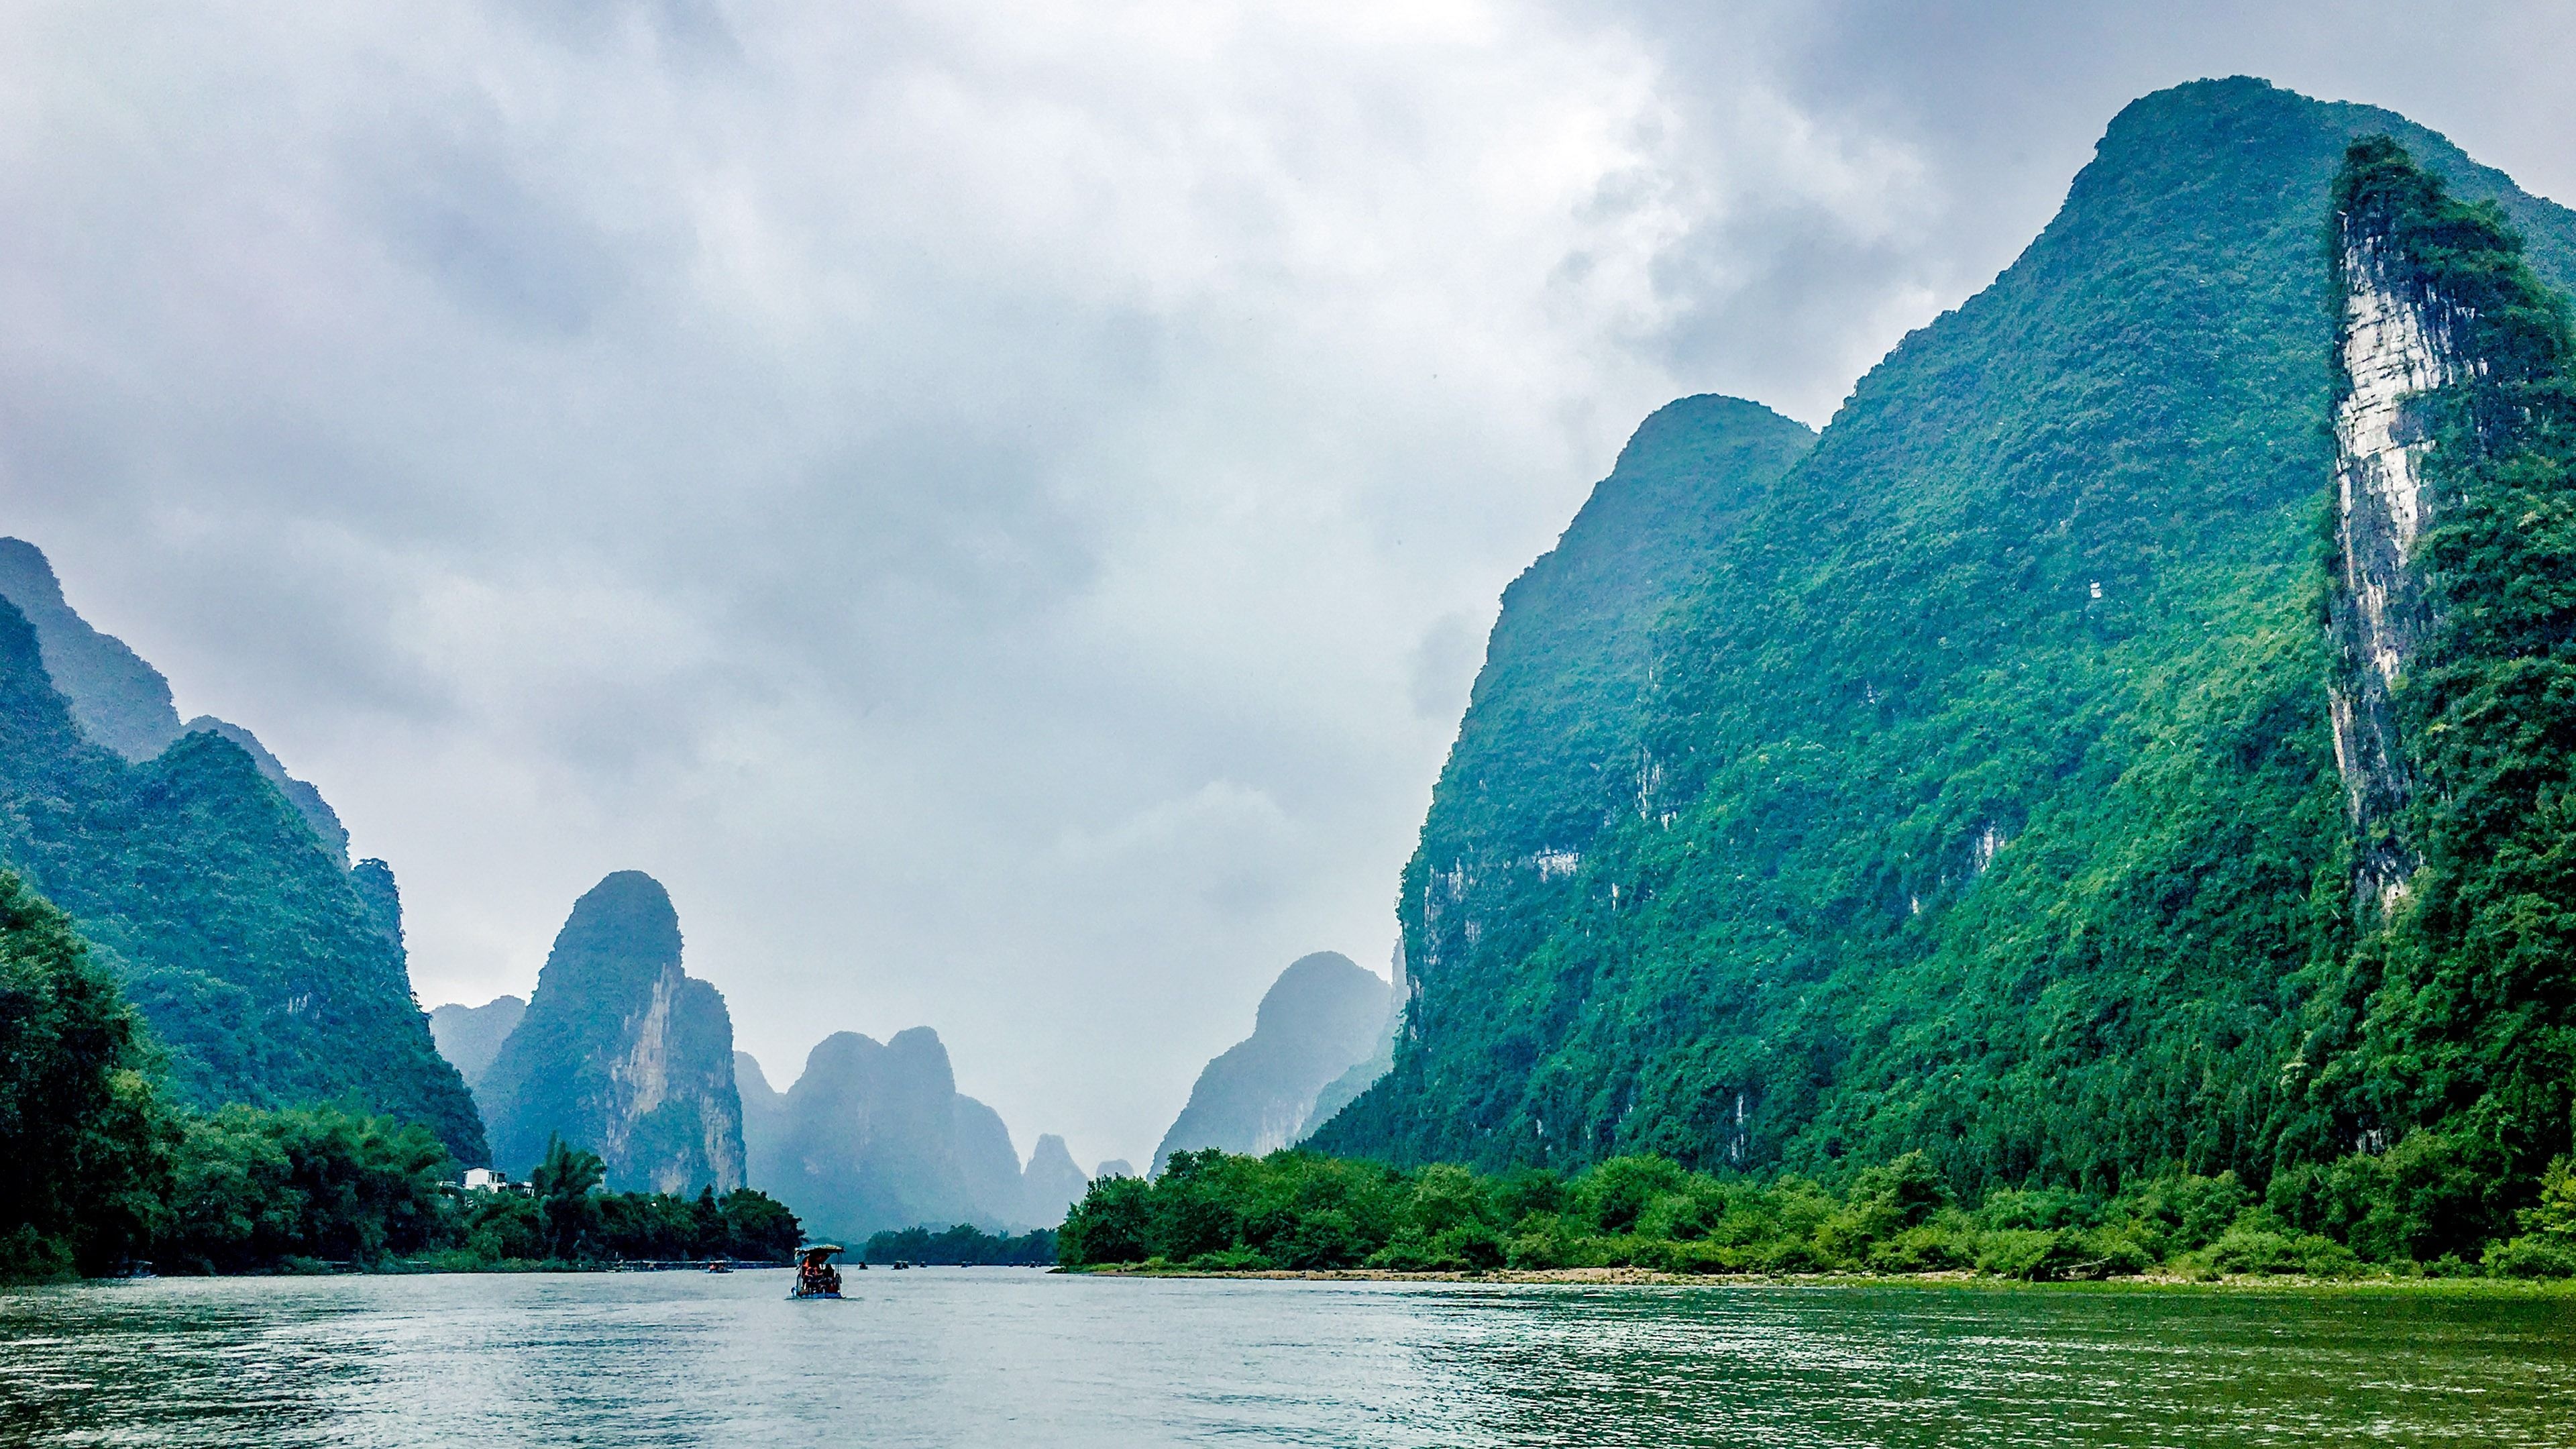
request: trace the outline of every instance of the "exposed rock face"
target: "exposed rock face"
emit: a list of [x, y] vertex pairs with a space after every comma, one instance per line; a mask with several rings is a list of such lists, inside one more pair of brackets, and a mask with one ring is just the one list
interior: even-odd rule
[[802, 1075], [786, 1094], [774, 1135], [751, 1161], [751, 1180], [793, 1209], [812, 1231], [857, 1238], [882, 1230], [969, 1222], [986, 1227], [1017, 1227], [1023, 1222], [1022, 1172], [1006, 1128], [991, 1107], [957, 1092], [949, 1057], [935, 1030], [916, 1026], [881, 1044], [858, 1033], [836, 1033], [813, 1048]]
[[[2334, 793], [2357, 784], [2356, 813], [2409, 826], [2433, 813], [2422, 740], [2393, 751], [2369, 701], [2420, 651], [2396, 718], [2415, 721], [2453, 621], [2411, 644], [2406, 563], [2445, 536], [2451, 458], [2420, 452], [2424, 388], [2452, 451], [2459, 389], [2438, 307], [2373, 278], [2385, 259], [2345, 237], [2354, 295], [2337, 292], [2319, 234], [2350, 142], [2387, 133], [2466, 199], [2493, 201], [2526, 240], [2525, 262], [2553, 286], [2576, 277], [2576, 218], [2388, 111], [2315, 102], [2243, 78], [2178, 86], [2122, 110], [2046, 230], [1982, 292], [1908, 337], [1858, 384], [1815, 444], [1700, 545], [1701, 577], [1673, 607], [1621, 617], [1641, 634], [1638, 698], [1627, 733], [1576, 741], [1552, 770], [1537, 710], [1608, 673], [1581, 631], [1506, 661], [1502, 642], [1538, 597], [1511, 597], [1398, 897], [1413, 997], [1392, 1072], [1315, 1134], [1318, 1149], [1376, 1159], [1578, 1168], [1619, 1153], [1658, 1152], [1705, 1167], [1837, 1172], [1922, 1149], [1960, 1190], [2227, 1169], [2258, 1176], [2322, 1113], [2320, 995], [2286, 986], [2335, 949], [2310, 904], [2318, 875], [2349, 858]], [[2337, 474], [2350, 573], [2319, 579], [2316, 509]], [[2337, 585], [2344, 670], [2316, 616], [2319, 584]], [[2417, 801], [2392, 815], [2401, 757], [2417, 772]], [[2372, 883], [2405, 878], [2404, 858], [2380, 857]]]
[[1289, 1145], [1303, 1135], [1326, 1086], [1372, 1055], [1381, 1041], [1390, 1003], [1389, 985], [1337, 952], [1320, 952], [1298, 959], [1281, 974], [1259, 1006], [1253, 1035], [1211, 1061], [1201, 1074], [1184, 1109], [1157, 1149], [1153, 1169], [1158, 1174], [1174, 1151], [1207, 1148], [1259, 1155]]
[[741, 1104], [737, 1095], [729, 1014], [718, 990], [683, 973], [677, 917], [666, 891], [647, 874], [627, 871], [611, 874], [580, 898], [554, 944], [523, 1019], [507, 1039], [478, 1087], [499, 1167], [521, 1175], [541, 1159], [552, 1136], [601, 1155], [611, 1188], [691, 1193], [708, 1184], [727, 1191], [745, 1181]]
[[2337, 355], [2345, 390], [2335, 410], [2338, 584], [2329, 597], [2330, 624], [2341, 658], [2329, 692], [2336, 756], [2357, 838], [2355, 890], [2384, 909], [2402, 896], [2417, 854], [2395, 831], [2396, 818], [2412, 791], [2392, 696], [2429, 624], [2425, 583], [2414, 552], [2436, 503], [2422, 481], [2430, 439], [2427, 399], [2460, 376], [2455, 309], [2441, 298], [2410, 288], [2368, 220], [2345, 218], [2338, 267], [2342, 306]]
[[1090, 1181], [1074, 1161], [1062, 1137], [1052, 1134], [1040, 1136], [1021, 1175], [1021, 1220], [1031, 1226], [1050, 1227], [1061, 1223], [1070, 1207], [1084, 1196]]
[[514, 995], [505, 995], [478, 1007], [453, 1003], [440, 1006], [430, 1013], [430, 1026], [440, 1054], [458, 1070], [470, 1088], [477, 1084], [496, 1058], [504, 1042], [525, 1017], [526, 1003]]
[[[398, 891], [381, 861], [352, 872], [337, 845], [325, 845], [240, 745], [216, 733], [179, 734], [166, 684], [146, 663], [72, 614], [40, 552], [19, 541], [0, 542], [0, 575], [47, 623], [42, 633], [15, 604], [0, 601], [0, 859], [72, 915], [167, 1051], [172, 1095], [193, 1106], [344, 1101], [429, 1126], [467, 1164], [485, 1161], [483, 1128], [460, 1076], [439, 1056], [410, 988], [401, 937]], [[73, 683], [58, 689], [48, 659]]]

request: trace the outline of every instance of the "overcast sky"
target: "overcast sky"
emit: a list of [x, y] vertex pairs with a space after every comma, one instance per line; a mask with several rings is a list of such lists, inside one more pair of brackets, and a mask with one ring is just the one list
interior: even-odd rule
[[1989, 280], [2044, 223], [2113, 111], [2152, 88], [2232, 72], [2402, 109], [2542, 193], [2576, 200], [2576, 8], [2539, 4], [1707, 4], [757, 3], [121, 6], [19, 0], [0, 13], [0, 527], [48, 550], [75, 606], [169, 674], [181, 708], [248, 723], [398, 871], [423, 1003], [525, 993], [572, 899], [610, 869], [650, 870], [678, 901], [691, 971], [725, 990], [739, 1039], [784, 1086], [823, 1034], [932, 1025], [1021, 1144], [1061, 1131], [1080, 1160], [1146, 1159], [1206, 1059], [1247, 1032], [1258, 996], [1290, 958], [1326, 947], [1384, 969], [1395, 887], [1504, 584], [1553, 540], [1638, 418], [1678, 394], [1732, 391], [1818, 425], [1886, 348]]

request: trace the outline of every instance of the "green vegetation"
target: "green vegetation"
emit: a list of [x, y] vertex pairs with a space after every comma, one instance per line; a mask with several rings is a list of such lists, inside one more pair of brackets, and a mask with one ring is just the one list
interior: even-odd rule
[[959, 1224], [940, 1232], [924, 1227], [875, 1233], [866, 1243], [862, 1260], [876, 1265], [896, 1262], [965, 1266], [1023, 1266], [1050, 1265], [1059, 1261], [1057, 1233], [1050, 1229], [1040, 1229], [1016, 1236], [987, 1233], [969, 1224]]
[[0, 1282], [106, 1272], [134, 1253], [148, 1237], [167, 1185], [166, 1134], [149, 1073], [152, 1066], [137, 1023], [66, 917], [9, 872], [0, 871], [0, 1163]]
[[1616, 1156], [1570, 1177], [1527, 1166], [1492, 1175], [1449, 1164], [1409, 1170], [1291, 1150], [1256, 1159], [1210, 1151], [1176, 1154], [1162, 1178], [1099, 1180], [1056, 1238], [1066, 1267], [1136, 1266], [1218, 1272], [1363, 1269], [1444, 1273], [1622, 1267], [1677, 1273], [1739, 1274], [1972, 1272], [2023, 1281], [2101, 1279], [2151, 1273], [2201, 1279], [2233, 1275], [2565, 1277], [2576, 1273], [2576, 1176], [2561, 1159], [2541, 1208], [2526, 1216], [2526, 1234], [2487, 1249], [2483, 1270], [2453, 1252], [2417, 1260], [2408, 1251], [2442, 1246], [2440, 1204], [2321, 1174], [2283, 1174], [2260, 1196], [2227, 1173], [2137, 1181], [2111, 1198], [2057, 1189], [1998, 1189], [1972, 1208], [1955, 1201], [1938, 1167], [1920, 1151], [1854, 1173], [1839, 1192], [1792, 1174], [1764, 1181], [1690, 1171], [1661, 1156]]
[[2304, 1056], [2320, 1074], [2317, 1094], [2350, 1130], [2401, 1140], [2392, 1159], [2429, 1134], [2492, 1181], [2483, 1202], [2460, 1210], [2494, 1224], [2526, 1202], [2545, 1165], [2569, 1150], [2576, 1062], [2576, 798], [2576, 383], [2568, 304], [2532, 275], [2519, 238], [2494, 206], [2461, 204], [2388, 137], [2356, 143], [2334, 190], [2334, 208], [2348, 230], [2378, 238], [2395, 286], [2449, 310], [2452, 346], [2477, 366], [2431, 397], [2424, 493], [2434, 500], [2419, 548], [2431, 620], [2393, 697], [2413, 790], [2396, 831], [2422, 851], [2402, 904], [2359, 942]]
[[343, 1099], [429, 1127], [462, 1161], [484, 1160], [482, 1125], [460, 1078], [434, 1051], [425, 1019], [410, 995], [400, 931], [388, 921], [391, 884], [374, 870], [350, 871], [239, 746], [213, 733], [190, 733], [139, 765], [84, 737], [45, 671], [35, 634], [18, 610], [0, 601], [0, 861], [76, 921], [95, 965], [119, 981], [165, 1058], [166, 1089], [177, 1102], [208, 1109], [233, 1101], [268, 1107]]
[[326, 1264], [372, 1269], [406, 1266], [450, 1271], [603, 1265], [621, 1260], [668, 1261], [721, 1257], [786, 1262], [799, 1241], [799, 1224], [784, 1207], [757, 1191], [683, 1195], [600, 1192], [603, 1168], [598, 1156], [554, 1142], [525, 1190], [459, 1192], [454, 1161], [426, 1130], [322, 1107], [273, 1112], [231, 1106], [214, 1115], [187, 1119], [175, 1166], [178, 1185], [154, 1261], [161, 1272], [288, 1272]]
[[0, 1153], [14, 1169], [0, 1178], [0, 1283], [106, 1273], [146, 1260], [165, 1272], [271, 1272], [331, 1265], [378, 1269], [399, 1264], [462, 1269], [724, 1256], [786, 1262], [800, 1239], [798, 1220], [775, 1200], [751, 1190], [696, 1196], [601, 1192], [600, 1158], [553, 1141], [526, 1192], [460, 1192], [456, 1158], [428, 1126], [327, 1103], [269, 1110], [235, 1103], [205, 1114], [166, 1104], [146, 1034], [69, 919], [12, 873], [0, 869]]
[[[1594, 719], [1633, 720], [1633, 747], [1595, 756], [1588, 807], [1477, 762], [1548, 747], [1470, 742], [1514, 723], [1545, 663], [1503, 657], [1530, 600], [1511, 601], [1398, 901], [1415, 996], [1392, 1073], [1312, 1140], [1337, 1155], [1564, 1171], [1649, 1152], [1698, 1170], [1811, 1179], [1845, 1206], [1868, 1174], [1919, 1151], [1952, 1201], [1989, 1206], [2018, 1191], [2113, 1207], [2169, 1182], [2233, 1180], [2260, 1201], [2227, 1253], [2322, 1241], [2362, 1262], [2436, 1264], [2512, 1243], [2549, 1162], [2570, 1147], [2569, 825], [2575, 502], [2564, 485], [2563, 314], [2529, 280], [2576, 281], [2576, 216], [2525, 195], [2402, 118], [2231, 80], [2178, 87], [2125, 110], [2045, 233], [1986, 291], [1901, 344], [1859, 387], [1815, 445], [1750, 504], [1709, 476], [1734, 515], [1685, 600], [1657, 614], [1642, 686], [1616, 669], [1591, 676]], [[2425, 544], [2450, 621], [2407, 686], [2426, 865], [2405, 918], [2379, 929], [2355, 918], [2347, 825], [2328, 724], [2323, 527], [2331, 493], [2336, 297], [2319, 241], [2349, 142], [2385, 130], [2489, 212], [2437, 201], [2424, 181], [2404, 227], [2433, 284], [2495, 309], [2468, 345], [2495, 351], [2491, 376], [2438, 425], [2435, 479], [2465, 506], [2436, 516]], [[2345, 198], [2405, 190], [2361, 157]]]
[[[707, 1182], [740, 1183], [745, 1168], [729, 1012], [714, 986], [684, 975], [679, 921], [666, 889], [644, 872], [618, 870], [577, 899], [543, 966], [527, 1008], [475, 1085], [496, 1166], [514, 1174], [532, 1169], [559, 1133], [604, 1146], [607, 1185], [620, 1190], [669, 1190]], [[659, 1064], [649, 1092], [626, 1064], [649, 1059]]]

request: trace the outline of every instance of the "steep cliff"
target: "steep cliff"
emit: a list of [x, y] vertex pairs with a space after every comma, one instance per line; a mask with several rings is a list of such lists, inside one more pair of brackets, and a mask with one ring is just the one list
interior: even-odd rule
[[515, 996], [504, 995], [478, 1007], [452, 1003], [434, 1008], [429, 1017], [432, 1036], [441, 1055], [457, 1069], [471, 1089], [494, 1062], [504, 1042], [524, 1018], [527, 1003]]
[[2424, 1128], [2457, 1160], [2486, 1163], [2490, 1180], [2521, 1183], [2570, 1144], [2571, 1076], [2576, 1066], [2576, 840], [2568, 827], [2576, 790], [2576, 354], [2567, 301], [2535, 276], [2523, 239], [2494, 208], [2463, 203], [2391, 139], [2375, 136], [2353, 146], [2334, 190], [2334, 280], [2339, 298], [2335, 553], [2328, 617], [2338, 650], [2331, 682], [2338, 764], [2349, 814], [2359, 943], [2296, 1063], [2336, 1112], [2335, 1137], [2375, 1152], [2385, 1145], [2422, 1158]]
[[[214, 733], [184, 734], [138, 764], [92, 737], [121, 730], [113, 711], [83, 726], [49, 674], [41, 639], [15, 606], [0, 601], [0, 857], [75, 918], [166, 1050], [171, 1088], [189, 1104], [349, 1101], [429, 1126], [466, 1162], [484, 1161], [483, 1130], [461, 1079], [436, 1053], [426, 1021], [411, 996], [391, 875], [378, 861], [362, 875], [346, 869], [241, 748]], [[66, 667], [120, 678], [128, 701], [151, 703], [159, 676], [103, 635], [60, 653]], [[43, 559], [23, 543], [0, 553], [14, 561], [11, 587], [27, 591]], [[76, 639], [85, 628], [51, 591], [57, 631]], [[148, 732], [119, 737], [139, 751]]]
[[[2104, 1185], [2177, 1167], [2266, 1179], [2277, 1165], [2371, 1142], [2338, 1040], [2358, 1034], [2377, 980], [2347, 979], [2356, 881], [2403, 877], [2405, 856], [2355, 864], [2382, 835], [2403, 853], [2421, 756], [2371, 737], [2369, 677], [2411, 699], [2422, 666], [2335, 668], [2370, 586], [2383, 624], [2421, 631], [2403, 585], [2357, 541], [2344, 597], [2330, 601], [2319, 545], [2339, 475], [2394, 549], [2422, 439], [2405, 398], [2448, 369], [2440, 314], [2376, 285], [2366, 248], [2352, 297], [2338, 297], [2321, 239], [2344, 146], [2364, 132], [2394, 132], [2462, 195], [2492, 200], [2528, 239], [2527, 262], [2554, 281], [2576, 277], [2576, 220], [2399, 117], [2236, 80], [2179, 86], [2123, 110], [2044, 234], [1984, 292], [1907, 339], [1858, 386], [1819, 440], [1712, 541], [1689, 597], [1653, 619], [1633, 747], [1589, 746], [1596, 771], [1635, 787], [1580, 852], [1487, 823], [1557, 818], [1560, 770], [1512, 801], [1513, 780], [1461, 764], [1508, 694], [1492, 657], [1399, 896], [1414, 998], [1392, 1073], [1316, 1135], [1331, 1151], [1573, 1166], [1619, 1151], [1662, 1150], [1693, 1164], [1836, 1173], [1919, 1146], [1963, 1189], [2036, 1181]], [[2336, 758], [2391, 761], [2348, 796]]]
[[1258, 1005], [1253, 1034], [1210, 1061], [1197, 1080], [1186, 1105], [1157, 1148], [1153, 1169], [1158, 1175], [1173, 1151], [1210, 1148], [1260, 1155], [1291, 1144], [1306, 1130], [1322, 1090], [1376, 1050], [1388, 1015], [1390, 993], [1386, 983], [1337, 952], [1320, 952], [1298, 959], [1284, 970]]
[[641, 871], [612, 872], [576, 902], [543, 967], [525, 1014], [477, 1085], [498, 1166], [520, 1175], [542, 1158], [553, 1136], [598, 1153], [607, 1165], [607, 1185], [614, 1189], [692, 1192], [709, 1184], [724, 1192], [745, 1183], [742, 1111], [736, 1087], [730, 1018], [717, 989], [684, 973], [677, 915], [663, 886]]
[[786, 1094], [767, 1146], [750, 1161], [752, 1182], [788, 1205], [814, 1231], [859, 1238], [880, 1230], [970, 1222], [985, 1227], [1017, 1227], [1025, 1223], [1021, 1168], [1006, 1128], [989, 1106], [958, 1093], [947, 1052], [934, 1030], [916, 1026], [881, 1044], [858, 1033], [835, 1033], [812, 1049], [802, 1074]]

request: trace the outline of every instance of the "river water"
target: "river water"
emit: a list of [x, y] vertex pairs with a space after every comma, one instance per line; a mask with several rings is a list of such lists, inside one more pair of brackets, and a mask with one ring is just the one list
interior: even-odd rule
[[2064, 1291], [1905, 1287], [1581, 1287], [1091, 1279], [1007, 1268], [853, 1272], [845, 1301], [787, 1303], [784, 1273], [373, 1277], [147, 1281], [0, 1292], [0, 1442], [48, 1445], [1261, 1445], [2050, 1445], [2576, 1445], [2576, 1300], [2476, 1294]]

